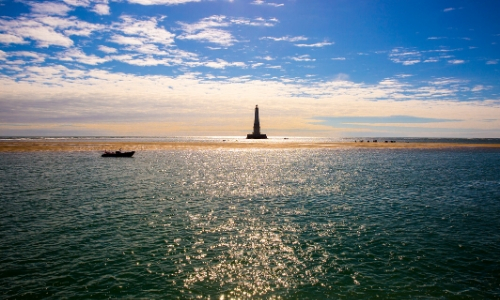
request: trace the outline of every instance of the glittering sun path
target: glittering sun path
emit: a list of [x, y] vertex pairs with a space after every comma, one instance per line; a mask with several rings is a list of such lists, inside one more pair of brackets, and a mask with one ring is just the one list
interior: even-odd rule
[[[130, 143], [54, 142], [24, 143], [24, 149], [71, 149], [79, 151], [0, 152], [0, 299], [383, 299], [500, 299], [500, 240], [500, 151], [496, 148], [393, 149], [396, 145], [375, 145], [388, 148], [361, 148], [356, 144], [289, 143], [280, 141], [259, 143], [243, 140], [217, 143]], [[102, 148], [173, 149], [140, 151], [131, 159], [103, 159], [98, 151], [82, 151]]]

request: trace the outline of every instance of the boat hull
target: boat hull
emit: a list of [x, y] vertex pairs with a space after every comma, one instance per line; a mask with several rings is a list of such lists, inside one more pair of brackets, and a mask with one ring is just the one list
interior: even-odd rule
[[135, 151], [125, 152], [115, 151], [117, 152], [107, 152], [103, 154], [102, 153], [102, 157], [132, 157], [134, 155]]

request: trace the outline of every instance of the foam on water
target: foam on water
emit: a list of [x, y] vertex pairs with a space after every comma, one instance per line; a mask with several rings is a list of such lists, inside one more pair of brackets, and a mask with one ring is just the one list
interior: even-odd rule
[[0, 153], [0, 187], [2, 192], [0, 218], [0, 294], [4, 298], [102, 298], [106, 297], [151, 298], [354, 298], [500, 298], [500, 193], [500, 150], [404, 150], [372, 149], [298, 150], [216, 150], [139, 152], [133, 159], [105, 159], [93, 152], [57, 153]]

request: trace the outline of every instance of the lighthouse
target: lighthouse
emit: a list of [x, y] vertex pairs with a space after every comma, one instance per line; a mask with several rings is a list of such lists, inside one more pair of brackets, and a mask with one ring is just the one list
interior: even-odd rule
[[253, 129], [253, 133], [251, 134], [247, 134], [247, 139], [267, 139], [267, 135], [265, 134], [261, 134], [260, 129], [259, 110], [258, 105], [256, 105], [255, 109], [254, 124]]

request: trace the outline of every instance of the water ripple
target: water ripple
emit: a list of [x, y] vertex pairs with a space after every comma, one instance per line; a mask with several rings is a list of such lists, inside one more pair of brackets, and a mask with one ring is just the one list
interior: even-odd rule
[[0, 220], [0, 297], [5, 298], [224, 298], [280, 298], [284, 299], [319, 298], [500, 298], [500, 222], [500, 179], [497, 167], [500, 163], [498, 151], [458, 151], [350, 149], [309, 150], [215, 150], [142, 152], [132, 159], [106, 160], [93, 153], [77, 152], [62, 157], [56, 153], [16, 153], [0, 154], [0, 186], [2, 193]]

